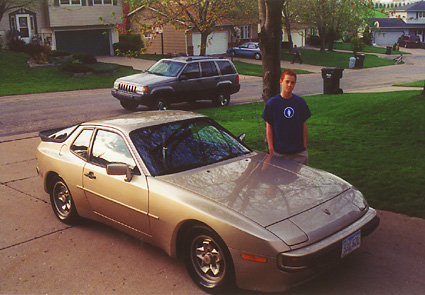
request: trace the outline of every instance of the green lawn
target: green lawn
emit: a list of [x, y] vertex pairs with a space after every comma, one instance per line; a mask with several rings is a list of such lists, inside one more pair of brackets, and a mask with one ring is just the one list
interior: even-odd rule
[[[118, 71], [114, 74], [106, 74], [87, 76], [72, 77], [61, 71], [56, 67], [31, 68], [27, 63], [28, 55], [23, 53], [0, 52], [0, 96], [9, 95], [62, 91], [86, 89], [108, 88], [112, 87], [114, 80], [123, 76], [139, 72], [125, 67], [117, 67]], [[110, 64], [99, 63], [95, 66], [95, 70], [103, 70], [110, 67]]]
[[[332, 67], [349, 68], [349, 59], [354, 56], [353, 52], [344, 52], [338, 51], [321, 53], [319, 50], [311, 49], [302, 49], [301, 47], [300, 51], [302, 56], [303, 63], [308, 64], [321, 66]], [[394, 65], [396, 63], [391, 59], [384, 58], [378, 56], [374, 54], [365, 54], [364, 67], [365, 68], [377, 67], [390, 65]], [[281, 55], [281, 60], [292, 61], [293, 55], [288, 53], [288, 50], [282, 50]]]
[[[425, 218], [425, 115], [425, 101], [418, 91], [406, 91], [405, 92], [371, 93], [334, 95], [318, 95], [305, 97], [314, 116], [308, 120], [310, 165], [333, 173], [345, 179], [360, 189], [372, 207], [424, 218]], [[243, 132], [247, 134], [246, 144], [257, 150], [267, 151], [264, 142], [264, 124], [261, 117], [263, 102], [212, 109], [205, 109], [197, 111], [214, 118], [235, 134]]]

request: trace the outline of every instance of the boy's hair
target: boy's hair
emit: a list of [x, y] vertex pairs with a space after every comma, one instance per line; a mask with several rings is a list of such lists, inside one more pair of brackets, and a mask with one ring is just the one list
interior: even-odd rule
[[297, 75], [294, 70], [290, 69], [285, 69], [287, 70], [282, 71], [280, 79], [280, 82], [281, 84], [285, 77], [285, 75], [294, 76], [296, 81], [297, 77]]

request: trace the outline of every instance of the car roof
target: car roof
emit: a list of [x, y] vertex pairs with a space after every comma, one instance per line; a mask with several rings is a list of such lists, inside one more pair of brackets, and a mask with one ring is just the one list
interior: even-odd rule
[[178, 56], [180, 57], [167, 58], [162, 60], [171, 60], [185, 62], [195, 61], [210, 60], [228, 60], [223, 57], [204, 56]]
[[189, 119], [207, 117], [201, 114], [185, 111], [169, 111], [164, 110], [162, 111], [143, 111], [116, 117], [99, 120], [90, 121], [81, 124], [81, 126], [93, 126], [91, 125], [111, 127], [118, 129], [128, 133], [136, 129], [178, 121], [188, 120]]

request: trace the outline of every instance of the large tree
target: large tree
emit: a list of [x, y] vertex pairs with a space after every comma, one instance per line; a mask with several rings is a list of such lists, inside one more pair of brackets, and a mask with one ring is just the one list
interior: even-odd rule
[[259, 44], [262, 55], [263, 75], [263, 90], [262, 97], [265, 103], [270, 98], [280, 92], [280, 78], [281, 68], [280, 64], [281, 60], [280, 56], [282, 37], [282, 11], [285, 0], [258, 0], [260, 23], [260, 33]]
[[154, 26], [161, 26], [170, 23], [175, 27], [181, 29], [194, 29], [199, 31], [201, 35], [200, 51], [200, 55], [206, 55], [206, 49], [209, 35], [215, 30], [217, 24], [224, 19], [230, 18], [234, 19], [236, 14], [242, 18], [249, 18], [250, 14], [245, 15], [237, 12], [249, 10], [249, 4], [253, 2], [250, 0], [241, 1], [235, 0], [144, 0], [129, 0], [133, 7], [144, 5], [151, 7], [157, 11], [157, 19], [154, 23]]
[[0, 21], [1, 21], [5, 13], [11, 11], [21, 8], [29, 8], [36, 7], [40, 5], [45, 1], [43, 0], [0, 0]]
[[298, 0], [293, 3], [301, 22], [317, 29], [318, 30], [321, 43], [321, 52], [325, 52], [325, 45], [327, 40], [330, 44], [330, 50], [333, 50], [333, 43], [334, 41], [340, 33], [347, 31], [355, 35], [360, 28], [360, 27], [365, 24], [371, 10], [369, 8], [373, 5], [371, 0]]

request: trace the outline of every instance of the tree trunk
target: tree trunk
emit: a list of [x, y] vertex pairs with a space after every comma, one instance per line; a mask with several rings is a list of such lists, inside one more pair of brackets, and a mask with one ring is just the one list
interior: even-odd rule
[[209, 33], [207, 32], [201, 32], [201, 36], [200, 51], [200, 56], [206, 56], [206, 52], [207, 40]]
[[280, 59], [280, 53], [282, 37], [282, 10], [285, 0], [258, 0], [259, 7], [260, 25], [261, 29], [260, 32], [259, 43], [262, 56], [263, 76], [263, 88], [262, 99], [266, 102], [270, 98], [280, 93], [280, 76], [281, 72]]
[[320, 40], [320, 51], [321, 53], [325, 53], [326, 51], [326, 29], [324, 28], [318, 28]]
[[424, 88], [422, 92], [421, 91], [421, 96], [424, 96], [425, 98], [425, 81], [424, 83]]

